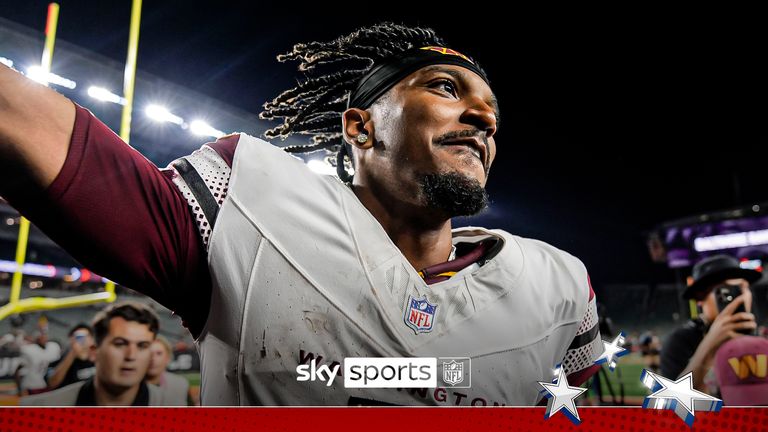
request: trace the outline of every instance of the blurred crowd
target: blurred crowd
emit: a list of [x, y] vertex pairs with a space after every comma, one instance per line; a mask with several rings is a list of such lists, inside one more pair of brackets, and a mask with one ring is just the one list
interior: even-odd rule
[[49, 340], [48, 321], [44, 315], [39, 319], [33, 333], [28, 335], [19, 325], [0, 338], [0, 352], [7, 358], [19, 358], [12, 373], [20, 405], [81, 406], [131, 405], [138, 406], [178, 406], [199, 405], [199, 398], [191, 390], [187, 378], [168, 371], [168, 366], [173, 359], [173, 348], [167, 339], [158, 334], [160, 323], [154, 311], [140, 302], [121, 302], [110, 305], [96, 314], [90, 323], [82, 322], [71, 327], [64, 348], [57, 341]]

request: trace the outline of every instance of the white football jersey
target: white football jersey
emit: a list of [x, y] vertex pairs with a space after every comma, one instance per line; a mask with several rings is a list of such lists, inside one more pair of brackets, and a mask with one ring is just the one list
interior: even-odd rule
[[[454, 243], [473, 243], [492, 238], [499, 242], [490, 257], [445, 281], [427, 285], [352, 191], [335, 177], [317, 175], [302, 162], [265, 141], [242, 134], [230, 169], [211, 148], [205, 146], [185, 159], [206, 185], [202, 187], [188, 176], [173, 180], [189, 200], [206, 245], [213, 286], [210, 312], [204, 329], [196, 342], [201, 356], [201, 396], [203, 405], [337, 405], [362, 404], [433, 405], [532, 405], [541, 399], [539, 381], [552, 381], [554, 367], [562, 362], [567, 371], [576, 371], [592, 364], [603, 348], [596, 334], [597, 318], [585, 268], [577, 258], [543, 242], [519, 237], [499, 230], [470, 227], [453, 230]], [[298, 381], [297, 367], [314, 359], [316, 365], [341, 365], [346, 357], [470, 357], [470, 388], [384, 389], [345, 388], [343, 377], [336, 377], [329, 387], [325, 381]], [[200, 189], [213, 191], [222, 186], [225, 193], [207, 199], [215, 208], [200, 205]]]

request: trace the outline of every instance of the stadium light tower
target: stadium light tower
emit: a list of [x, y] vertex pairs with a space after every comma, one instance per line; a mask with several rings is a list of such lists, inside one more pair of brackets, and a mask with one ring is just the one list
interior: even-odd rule
[[105, 88], [94, 86], [90, 86], [87, 91], [88, 95], [98, 100], [105, 101], [121, 105], [126, 105], [126, 99], [118, 95], [111, 92]]
[[201, 120], [195, 120], [190, 123], [190, 130], [193, 134], [203, 136], [208, 136], [218, 138], [225, 135], [225, 133], [221, 131], [216, 129], [205, 122]]
[[26, 77], [45, 85], [52, 84], [70, 89], [76, 88], [76, 82], [67, 78], [62, 77], [54, 73], [47, 71], [41, 66], [32, 66], [27, 69]]
[[156, 121], [163, 122], [170, 122], [179, 125], [183, 125], [184, 121], [181, 117], [177, 116], [170, 112], [167, 108], [157, 105], [148, 105], [145, 109], [145, 114], [152, 119]]

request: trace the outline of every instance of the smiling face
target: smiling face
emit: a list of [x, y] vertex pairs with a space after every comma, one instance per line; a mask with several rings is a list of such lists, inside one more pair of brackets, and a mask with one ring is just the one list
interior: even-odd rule
[[133, 321], [128, 321], [121, 317], [112, 317], [109, 322], [109, 330], [105, 338], [96, 349], [96, 375], [100, 384], [113, 389], [128, 389], [138, 385], [144, 379], [150, 363], [150, 347], [155, 338], [155, 334], [150, 330], [148, 325]]
[[[448, 187], [446, 199], [450, 201], [452, 193], [463, 193], [470, 189], [482, 191], [486, 183], [489, 171], [496, 154], [495, 134], [497, 129], [498, 109], [495, 98], [490, 88], [482, 78], [470, 70], [454, 65], [431, 65], [418, 70], [400, 81], [362, 115], [366, 122], [364, 126], [373, 139], [366, 145], [356, 145], [356, 178], [370, 187], [382, 200], [396, 200], [417, 206], [442, 210], [449, 218], [463, 213], [461, 208], [448, 209], [430, 197], [430, 190]], [[345, 113], [345, 129], [348, 135], [355, 137], [355, 131], [349, 125], [349, 115]], [[465, 203], [465, 215], [476, 212], [471, 203]]]

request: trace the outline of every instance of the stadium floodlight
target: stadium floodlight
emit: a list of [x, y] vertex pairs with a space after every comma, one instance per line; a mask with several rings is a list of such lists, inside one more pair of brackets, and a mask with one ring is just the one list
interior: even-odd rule
[[[25, 263], [22, 267], [21, 272], [26, 275], [37, 276], [52, 278], [56, 276], [56, 268], [52, 266], [32, 263]], [[17, 263], [14, 261], [0, 260], [0, 272], [14, 273], [17, 268]]]
[[327, 163], [321, 160], [314, 159], [307, 162], [307, 166], [313, 171], [319, 174], [324, 175], [336, 175], [336, 169]]
[[5, 57], [0, 56], [0, 64], [6, 65], [8, 67], [12, 68], [14, 63], [13, 60], [9, 59]]
[[208, 136], [218, 138], [225, 135], [225, 133], [221, 131], [216, 129], [205, 122], [200, 120], [195, 120], [190, 123], [190, 131], [197, 135], [204, 136]]
[[111, 92], [105, 88], [94, 86], [90, 86], [87, 91], [88, 95], [96, 99], [122, 105], [126, 105], [126, 99], [118, 95]]
[[70, 89], [76, 88], [76, 82], [58, 75], [50, 72], [46, 74], [45, 70], [40, 66], [30, 66], [27, 70], [26, 76], [31, 79], [42, 84], [46, 85], [49, 83]]
[[181, 118], [173, 114], [164, 107], [157, 105], [148, 105], [145, 109], [145, 114], [152, 119], [156, 121], [163, 122], [170, 122], [178, 125], [182, 125], [185, 121]]
[[33, 66], [27, 69], [26, 76], [36, 82], [46, 85], [48, 84], [48, 80], [44, 71], [40, 66]]
[[751, 246], [759, 246], [768, 244], [768, 230], [758, 230], [754, 231], [740, 232], [696, 238], [694, 241], [694, 249], [698, 252], [704, 252], [729, 249], [750, 247]]

